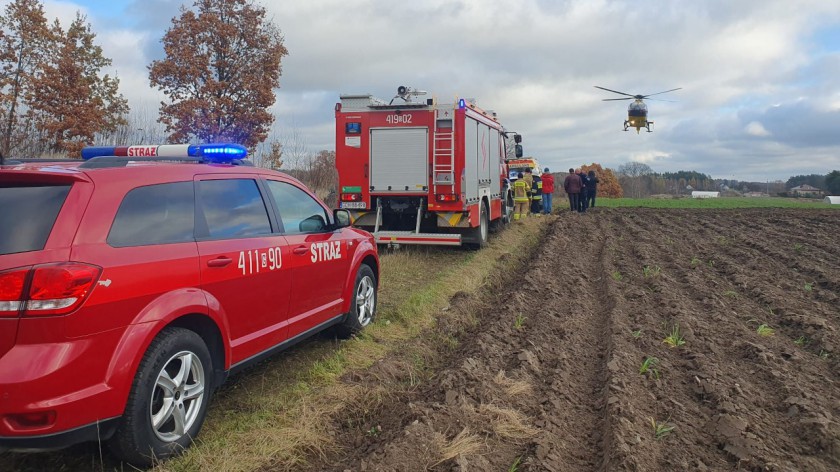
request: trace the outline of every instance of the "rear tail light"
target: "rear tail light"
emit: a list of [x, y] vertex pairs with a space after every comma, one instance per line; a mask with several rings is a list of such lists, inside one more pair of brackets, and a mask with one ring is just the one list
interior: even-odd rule
[[457, 202], [458, 200], [458, 196], [454, 194], [437, 194], [435, 199], [439, 202]]
[[[23, 315], [34, 316], [63, 315], [71, 312], [80, 306], [92, 289], [102, 271], [100, 267], [79, 263], [63, 263], [36, 266], [30, 269], [18, 270], [0, 273], [0, 316], [16, 316], [23, 307]], [[26, 291], [26, 278], [31, 275]]]
[[0, 317], [17, 316], [22, 304], [24, 286], [29, 270], [14, 270], [0, 273]]
[[350, 202], [355, 202], [362, 201], [362, 194], [358, 193], [342, 193], [341, 196], [341, 201]]

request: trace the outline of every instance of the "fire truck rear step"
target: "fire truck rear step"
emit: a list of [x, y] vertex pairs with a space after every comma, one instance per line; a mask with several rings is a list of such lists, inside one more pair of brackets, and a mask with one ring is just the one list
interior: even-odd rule
[[409, 231], [380, 231], [373, 234], [377, 244], [402, 245], [427, 245], [460, 246], [462, 243], [462, 236], [458, 234], [424, 233], [420, 233]]

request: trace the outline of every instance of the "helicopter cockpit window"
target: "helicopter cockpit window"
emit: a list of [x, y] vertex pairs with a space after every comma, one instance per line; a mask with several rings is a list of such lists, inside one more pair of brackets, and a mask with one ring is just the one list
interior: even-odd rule
[[634, 102], [629, 105], [628, 109], [631, 110], [647, 111], [647, 106], [642, 102]]

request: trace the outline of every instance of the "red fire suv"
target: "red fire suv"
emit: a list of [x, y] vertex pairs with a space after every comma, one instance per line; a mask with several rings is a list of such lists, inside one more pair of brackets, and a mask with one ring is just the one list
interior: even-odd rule
[[245, 159], [245, 148], [233, 145], [169, 145], [84, 149], [85, 162], [8, 162], [0, 168], [0, 449], [53, 449], [84, 441], [107, 440], [116, 456], [140, 467], [181, 452], [198, 435], [213, 392], [229, 374], [330, 326], [345, 337], [369, 325], [375, 314], [379, 261], [372, 235], [350, 227], [346, 210], [329, 211], [303, 184], [282, 173], [254, 167]]

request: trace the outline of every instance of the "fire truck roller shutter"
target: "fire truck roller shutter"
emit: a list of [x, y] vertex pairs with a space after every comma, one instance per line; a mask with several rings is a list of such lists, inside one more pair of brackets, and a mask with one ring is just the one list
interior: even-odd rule
[[[471, 204], [478, 201], [478, 178], [479, 180], [478, 168], [480, 164], [480, 146], [479, 139], [481, 134], [479, 130], [481, 126], [477, 121], [467, 116], [465, 119], [464, 144], [465, 142], [464, 165], [465, 179], [463, 192], [465, 193], [466, 203]], [[485, 140], [486, 138], [486, 126], [485, 128]]]
[[371, 151], [370, 184], [374, 189], [372, 193], [404, 193], [409, 192], [426, 193], [428, 184], [428, 128], [393, 128], [391, 129], [371, 129]]
[[501, 187], [499, 167], [502, 161], [501, 156], [503, 142], [500, 135], [499, 130], [491, 128], [490, 131], [490, 137], [488, 145], [489, 149], [488, 170], [487, 168], [488, 176], [485, 178], [489, 179], [491, 188], [495, 193]]

